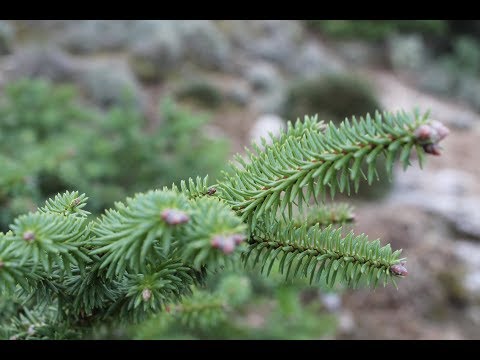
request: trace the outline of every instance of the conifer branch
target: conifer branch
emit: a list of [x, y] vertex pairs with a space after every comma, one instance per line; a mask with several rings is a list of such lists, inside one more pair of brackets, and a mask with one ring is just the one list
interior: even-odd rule
[[[264, 214], [269, 214], [274, 218], [278, 210], [282, 213], [287, 209], [289, 218], [293, 216], [293, 203], [300, 207], [312, 197], [317, 201], [321, 197], [325, 197], [328, 188], [332, 198], [337, 191], [351, 193], [351, 182], [357, 192], [362, 175], [370, 185], [378, 175], [376, 168], [376, 160], [381, 155], [385, 156], [387, 173], [391, 176], [394, 163], [398, 156], [405, 169], [410, 163], [411, 149], [416, 148], [418, 156], [422, 159], [424, 152], [432, 152], [432, 146], [438, 151], [436, 143], [441, 140], [419, 135], [417, 130], [423, 126], [429, 126], [428, 114], [421, 116], [417, 111], [413, 114], [399, 113], [395, 114], [387, 113], [381, 114], [377, 112], [373, 118], [368, 115], [360, 120], [346, 120], [337, 127], [330, 123], [324, 131], [314, 131], [309, 128], [303, 129], [300, 142], [297, 133], [285, 137], [283, 142], [275, 143], [261, 152], [258, 148], [255, 154], [250, 154], [248, 161], [240, 161], [241, 167], [233, 166], [233, 175], [225, 174], [225, 180], [219, 184], [220, 195], [249, 225], [250, 230], [254, 230], [257, 220]], [[361, 167], [365, 163], [368, 167], [367, 175], [363, 174]]]
[[305, 216], [298, 216], [293, 220], [295, 227], [300, 227], [305, 224], [308, 226], [313, 226], [318, 223], [321, 227], [330, 225], [331, 224], [335, 224], [342, 225], [346, 224], [351, 223], [355, 220], [355, 215], [352, 206], [348, 204], [342, 203], [336, 204], [330, 204], [322, 206], [317, 206], [311, 209], [307, 214], [305, 220]]
[[224, 299], [220, 294], [214, 293], [209, 293], [205, 291], [197, 291], [190, 297], [184, 299], [181, 303], [171, 307], [169, 311], [171, 316], [182, 325], [192, 329], [199, 329], [210, 328], [221, 322], [226, 320], [227, 310], [227, 305]]
[[[345, 121], [336, 128], [331, 122], [327, 127], [315, 117], [288, 124], [287, 130], [269, 144], [262, 139], [262, 148], [254, 144], [245, 158], [237, 157], [239, 165], [232, 165], [217, 184], [208, 185], [208, 177], [191, 179], [161, 190], [151, 190], [128, 198], [92, 221], [87, 221], [86, 195], [68, 191], [49, 200], [38, 210], [17, 217], [6, 234], [0, 233], [0, 290], [9, 296], [18, 296], [26, 310], [19, 312], [5, 329], [18, 338], [52, 338], [78, 335], [83, 329], [103, 321], [122, 321], [139, 322], [154, 314], [167, 310], [184, 325], [201, 328], [225, 320], [227, 300], [217, 293], [208, 294], [197, 289], [209, 274], [241, 262], [248, 267], [259, 267], [267, 276], [275, 266], [286, 279], [307, 278], [311, 284], [325, 283], [333, 287], [338, 281], [354, 288], [364, 283], [373, 287], [382, 282], [384, 286], [408, 274], [399, 250], [393, 251], [388, 245], [381, 247], [379, 239], [371, 242], [365, 234], [345, 233], [341, 226], [354, 220], [353, 209], [345, 204], [331, 206], [318, 203], [329, 192], [332, 197], [338, 192], [350, 194], [352, 186], [357, 191], [362, 177], [370, 184], [377, 176], [377, 158], [384, 155], [389, 178], [397, 160], [406, 168], [410, 163], [411, 151], [415, 148], [421, 165], [425, 154], [439, 155], [439, 143], [449, 132], [443, 125], [416, 112], [379, 115]], [[301, 215], [313, 196], [316, 205], [305, 216], [293, 217], [295, 206]], [[361, 169], [365, 164], [368, 168], [365, 175]]]
[[404, 259], [398, 258], [402, 250], [392, 251], [390, 245], [381, 247], [379, 240], [369, 241], [367, 235], [354, 236], [353, 231], [342, 237], [342, 228], [333, 229], [331, 225], [323, 230], [317, 225], [311, 227], [304, 225], [298, 228], [290, 224], [277, 223], [269, 225], [259, 225], [248, 241], [250, 246], [244, 255], [244, 264], [256, 266], [260, 262], [262, 273], [269, 274], [276, 263], [278, 265], [278, 269], [287, 279], [291, 278], [304, 277], [309, 279], [310, 284], [319, 282], [322, 276], [327, 284], [333, 287], [336, 281], [343, 281], [349, 286], [356, 287], [363, 278], [368, 285], [375, 287], [379, 281], [383, 281], [384, 286], [390, 281], [394, 282], [393, 277], [399, 275], [391, 270], [392, 266], [399, 264]]

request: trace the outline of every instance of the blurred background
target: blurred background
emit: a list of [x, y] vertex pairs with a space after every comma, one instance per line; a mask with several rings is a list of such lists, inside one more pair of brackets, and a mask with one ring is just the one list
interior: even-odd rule
[[422, 171], [416, 161], [405, 173], [398, 167], [392, 184], [383, 179], [372, 187], [361, 187], [359, 194], [352, 199], [356, 215], [355, 231], [404, 249], [410, 275], [395, 287], [379, 288], [375, 291], [313, 288], [301, 282], [284, 284], [275, 274], [267, 279], [253, 272], [230, 272], [210, 279], [209, 288], [229, 295], [228, 305], [210, 322], [170, 323], [163, 314], [135, 327], [114, 330], [97, 329], [92, 337], [150, 339], [175, 338], [340, 339], [480, 339], [480, 162], [475, 149], [480, 143], [480, 21], [444, 20], [385, 21], [329, 20], [182, 21], [178, 20], [0, 20], [0, 231], [5, 231], [16, 215], [35, 209], [44, 199], [66, 189], [83, 191], [90, 197], [88, 210], [97, 214], [130, 194], [167, 185], [192, 176], [208, 174], [213, 181], [235, 153], [244, 151], [251, 141], [284, 128], [286, 121], [317, 114], [323, 119], [339, 122], [345, 117], [379, 110], [431, 110], [432, 117], [445, 123], [451, 131], [440, 157], [430, 157]]

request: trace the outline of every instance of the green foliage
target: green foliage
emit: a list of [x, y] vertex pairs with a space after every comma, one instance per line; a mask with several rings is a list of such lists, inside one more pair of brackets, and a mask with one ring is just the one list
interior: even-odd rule
[[82, 208], [86, 206], [86, 201], [89, 199], [83, 194], [79, 196], [77, 192], [71, 192], [67, 191], [63, 194], [57, 194], [54, 199], [48, 199], [45, 206], [39, 209], [40, 212], [45, 213], [52, 213], [72, 216], [85, 217], [91, 213], [82, 209]]
[[132, 104], [114, 108], [105, 113], [78, 104], [74, 89], [66, 86], [54, 86], [43, 80], [21, 80], [6, 87], [5, 94], [0, 103], [0, 143], [2, 171], [0, 175], [0, 205], [2, 209], [0, 219], [0, 229], [6, 230], [15, 216], [30, 211], [47, 198], [65, 190], [76, 189], [91, 194], [90, 208], [93, 213], [97, 213], [110, 206], [117, 200], [129, 194], [158, 187], [187, 178], [191, 173], [217, 175], [227, 153], [225, 141], [210, 138], [200, 131], [206, 122], [206, 118], [194, 115], [178, 107], [170, 101], [163, 101], [161, 108], [162, 123], [158, 125], [151, 124]]
[[[195, 268], [199, 269], [205, 264], [209, 264], [214, 269], [228, 265], [227, 261], [231, 260], [229, 256], [225, 256], [237, 249], [239, 244], [235, 244], [232, 237], [243, 234], [246, 227], [230, 208], [225, 204], [217, 199], [205, 198], [201, 198], [193, 203], [191, 213], [191, 219], [185, 227], [181, 237], [189, 241], [179, 240], [182, 246], [181, 255], [182, 259], [188, 263], [192, 264]], [[232, 240], [231, 250], [219, 245], [215, 247], [214, 243], [215, 239], [222, 241]]]
[[[300, 298], [299, 290], [305, 286], [289, 284], [243, 272], [227, 272], [212, 277], [207, 288], [197, 292], [194, 296], [188, 299], [187, 306], [172, 307], [166, 312], [161, 313], [142, 323], [130, 330], [132, 336], [137, 339], [156, 339], [160, 338], [177, 339], [302, 339], [322, 338], [333, 333], [336, 327], [336, 322], [333, 314], [327, 314], [315, 300], [309, 303], [303, 303]], [[264, 292], [254, 291], [252, 282], [262, 283], [269, 282], [275, 290]]]
[[279, 223], [271, 225], [258, 226], [249, 241], [250, 247], [244, 259], [245, 264], [249, 265], [249, 259], [253, 259], [253, 266], [257, 265], [260, 260], [262, 273], [269, 274], [275, 263], [286, 279], [304, 276], [309, 279], [310, 284], [320, 282], [323, 275], [325, 283], [331, 287], [335, 285], [336, 280], [345, 282], [349, 286], [355, 287], [363, 280], [374, 287], [383, 280], [384, 287], [389, 281], [395, 282], [393, 278], [395, 275], [389, 269], [394, 265], [400, 263], [399, 255], [400, 251], [392, 252], [389, 244], [381, 248], [379, 239], [371, 243], [365, 235], [355, 236], [352, 231], [343, 237], [341, 228], [333, 230], [330, 226], [322, 230], [318, 225], [311, 227], [307, 225], [298, 228], [294, 226]]
[[[288, 218], [292, 217], [294, 202], [301, 210], [303, 204], [312, 197], [316, 200], [320, 197], [326, 197], [327, 190], [333, 198], [336, 192], [350, 194], [352, 186], [357, 192], [362, 176], [370, 185], [379, 176], [375, 166], [378, 156], [385, 156], [386, 174], [391, 177], [394, 163], [398, 156], [405, 169], [410, 163], [410, 153], [415, 147], [419, 157], [423, 157], [424, 151], [414, 133], [417, 127], [427, 122], [427, 115], [400, 113], [396, 115], [386, 113], [382, 116], [378, 111], [373, 118], [369, 115], [359, 120], [345, 121], [338, 128], [331, 123], [324, 132], [306, 130], [300, 142], [293, 138], [288, 138], [283, 146], [274, 143], [262, 150], [257, 147], [255, 153], [249, 153], [249, 163], [244, 161], [238, 166], [233, 165], [233, 175], [226, 174], [224, 182], [220, 184], [221, 196], [250, 224], [250, 229], [254, 229], [257, 222], [264, 214], [274, 218], [278, 210], [282, 215], [288, 209]], [[360, 170], [363, 163], [367, 164], [367, 174]]]
[[326, 204], [322, 206], [313, 208], [308, 212], [307, 216], [298, 216], [292, 220], [294, 220], [293, 224], [297, 227], [301, 227], [305, 223], [309, 226], [313, 226], [318, 223], [321, 226], [327, 226], [331, 224], [339, 224], [341, 225], [353, 222], [355, 217], [355, 215], [353, 211], [353, 207], [348, 204], [344, 203], [339, 203], [337, 204]]
[[373, 112], [380, 107], [379, 103], [374, 94], [373, 91], [366, 81], [355, 76], [347, 75], [328, 75], [330, 76], [298, 81], [291, 86], [289, 90], [284, 114], [287, 119], [295, 119], [306, 114], [319, 114], [319, 118], [332, 120], [338, 123], [347, 117]]
[[448, 26], [445, 20], [305, 20], [306, 25], [309, 29], [320, 32], [335, 38], [359, 38], [369, 40], [382, 40], [391, 35], [397, 33], [406, 33], [419, 32], [428, 35], [442, 35], [448, 30]]
[[197, 80], [190, 83], [182, 85], [176, 92], [176, 97], [180, 100], [185, 100], [190, 101], [198, 105], [208, 108], [212, 109], [217, 108], [221, 105], [224, 99], [222, 94], [220, 90], [214, 85], [207, 82], [203, 80]]
[[32, 80], [24, 79], [5, 87], [5, 94], [0, 105], [1, 130], [0, 137], [2, 145], [2, 153], [11, 153], [18, 149], [18, 140], [23, 145], [34, 145], [38, 142], [45, 141], [49, 138], [64, 132], [69, 123], [78, 123], [86, 120], [80, 107], [73, 105], [74, 89], [68, 86], [58, 86], [54, 88], [47, 82], [40, 80]]
[[116, 210], [107, 210], [93, 230], [97, 235], [93, 242], [96, 248], [92, 254], [102, 254], [101, 268], [108, 267], [108, 275], [123, 275], [126, 269], [136, 272], [145, 271], [145, 265], [151, 262], [146, 256], [157, 257], [157, 250], [165, 255], [169, 253], [176, 230], [179, 225], [170, 225], [162, 218], [162, 212], [171, 209], [187, 211], [188, 207], [187, 199], [183, 196], [174, 192], [157, 191], [138, 194], [133, 198], [127, 198], [125, 205], [119, 202], [115, 203]]
[[[333, 287], [338, 281], [350, 287], [386, 285], [407, 274], [400, 250], [392, 251], [389, 245], [381, 246], [380, 240], [370, 241], [366, 235], [345, 234], [341, 224], [352, 219], [352, 209], [344, 206], [322, 208], [327, 191], [333, 198], [337, 192], [350, 194], [351, 188], [357, 190], [362, 177], [371, 185], [378, 174], [376, 167], [378, 157], [385, 157], [386, 171], [389, 176], [397, 159], [406, 168], [410, 163], [410, 154], [414, 147], [421, 162], [425, 153], [439, 155], [438, 144], [449, 132], [442, 124], [429, 121], [428, 114], [376, 113], [374, 117], [346, 120], [337, 127], [332, 122], [327, 126], [312, 117], [287, 126], [287, 131], [261, 150], [258, 145], [235, 165], [214, 185], [209, 185], [207, 177], [187, 180], [168, 188], [139, 192], [91, 220], [85, 208], [87, 197], [76, 192], [66, 192], [48, 200], [44, 207], [15, 218], [8, 233], [0, 235], [0, 278], [3, 297], [17, 299], [23, 308], [7, 307], [12, 319], [1, 324], [4, 337], [27, 338], [72, 338], [93, 336], [92, 329], [103, 327], [109, 328], [157, 320], [161, 331], [188, 329], [195, 338], [225, 337], [267, 337], [261, 330], [250, 335], [236, 321], [230, 326], [226, 320], [245, 305], [252, 293], [245, 278], [226, 278], [208, 292], [209, 280], [226, 271], [239, 271], [240, 265], [265, 275], [282, 276], [288, 280], [305, 280], [317, 287]], [[274, 327], [280, 322], [287, 322], [289, 331], [297, 331], [305, 321], [309, 330], [321, 334], [327, 333], [325, 329], [306, 319], [319, 309], [299, 310], [299, 300], [287, 290], [279, 292], [277, 302], [282, 314], [270, 317], [267, 321], [274, 338], [288, 335]], [[292, 215], [303, 216], [303, 208], [309, 208], [312, 197], [317, 207], [299, 223]], [[361, 169], [362, 163], [367, 165], [366, 175]]]

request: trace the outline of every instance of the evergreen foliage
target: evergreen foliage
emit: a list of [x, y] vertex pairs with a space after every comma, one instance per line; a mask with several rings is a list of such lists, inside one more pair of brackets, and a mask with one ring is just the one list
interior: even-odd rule
[[[315, 117], [289, 124], [288, 129], [270, 144], [254, 145], [245, 158], [239, 157], [215, 184], [208, 184], [208, 178], [189, 179], [171, 187], [137, 193], [95, 218], [88, 217], [85, 195], [75, 191], [58, 194], [39, 209], [16, 217], [7, 233], [0, 235], [0, 286], [4, 301], [20, 304], [7, 309], [12, 316], [1, 318], [2, 336], [9, 338], [71, 338], [88, 336], [92, 328], [106, 324], [139, 323], [154, 316], [165, 319], [165, 327], [172, 318], [177, 325], [202, 331], [223, 322], [230, 307], [238, 305], [246, 296], [240, 292], [229, 301], [222, 291], [208, 293], [204, 287], [209, 278], [225, 270], [243, 266], [260, 270], [265, 276], [277, 272], [288, 280], [306, 279], [312, 284], [332, 286], [339, 282], [349, 287], [386, 285], [405, 276], [407, 272], [400, 250], [393, 251], [389, 245], [382, 246], [379, 240], [372, 241], [364, 234], [345, 233], [342, 223], [353, 220], [352, 209], [346, 205], [324, 207], [327, 194], [333, 198], [338, 193], [352, 194], [363, 180], [371, 185], [378, 176], [376, 159], [384, 157], [387, 174], [391, 176], [396, 160], [405, 168], [410, 165], [411, 152], [415, 149], [421, 165], [425, 154], [439, 155], [439, 143], [449, 132], [443, 125], [416, 111], [410, 115], [404, 112], [368, 115], [363, 118], [346, 120], [338, 126], [321, 122]], [[361, 171], [365, 163], [368, 171]], [[222, 287], [231, 287], [227, 281]]]
[[217, 176], [228, 153], [225, 141], [211, 138], [201, 130], [208, 119], [200, 115], [194, 115], [169, 101], [163, 101], [159, 110], [159, 124], [153, 124], [130, 103], [126, 100], [124, 106], [117, 106], [104, 113], [79, 102], [74, 88], [67, 86], [55, 86], [43, 80], [24, 80], [6, 85], [4, 96], [0, 100], [0, 178], [0, 230], [5, 231], [16, 216], [35, 209], [37, 205], [58, 193], [74, 189], [89, 195], [89, 211], [95, 215], [112, 206], [114, 202], [131, 194], [185, 179], [193, 174]]

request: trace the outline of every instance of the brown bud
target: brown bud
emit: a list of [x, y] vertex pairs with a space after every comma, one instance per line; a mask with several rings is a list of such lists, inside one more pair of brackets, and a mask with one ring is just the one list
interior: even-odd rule
[[227, 237], [222, 245], [222, 249], [225, 254], [229, 254], [233, 252], [235, 249], [235, 243], [232, 237]]
[[210, 196], [216, 193], [216, 191], [217, 191], [215, 187], [212, 187], [207, 190], [207, 194]]
[[4, 266], [5, 265], [4, 262], [0, 261], [0, 268], [1, 270]]
[[436, 132], [438, 137], [438, 141], [439, 141], [445, 138], [450, 132], [450, 130], [440, 122], [435, 120], [431, 122], [431, 126]]
[[441, 155], [440, 151], [440, 147], [436, 144], [434, 143], [424, 144], [423, 148], [426, 153], [431, 154], [437, 156]]
[[172, 225], [176, 225], [185, 223], [189, 221], [189, 216], [184, 212], [179, 210], [173, 209], [166, 209], [162, 212], [161, 216], [162, 218], [167, 224]]
[[150, 289], [146, 288], [142, 291], [142, 297], [144, 301], [149, 301], [151, 299], [152, 293]]
[[220, 235], [216, 235], [212, 238], [211, 243], [212, 247], [216, 248], [220, 248], [222, 247], [225, 240], [226, 239], [222, 236]]
[[432, 135], [432, 129], [429, 125], [423, 124], [416, 129], [414, 133], [415, 137], [420, 140], [429, 140]]
[[404, 266], [404, 263], [400, 263], [402, 264], [397, 264], [390, 267], [390, 270], [394, 275], [399, 276], [406, 276], [408, 275], [408, 271], [407, 270]]
[[237, 245], [244, 241], [245, 240], [245, 236], [241, 234], [235, 234], [231, 236], [232, 239], [236, 245]]
[[35, 235], [33, 231], [25, 231], [23, 234], [23, 239], [26, 241], [30, 242], [34, 240], [35, 240]]
[[30, 325], [27, 331], [28, 335], [32, 336], [33, 335], [35, 334], [35, 327], [34, 325]]

